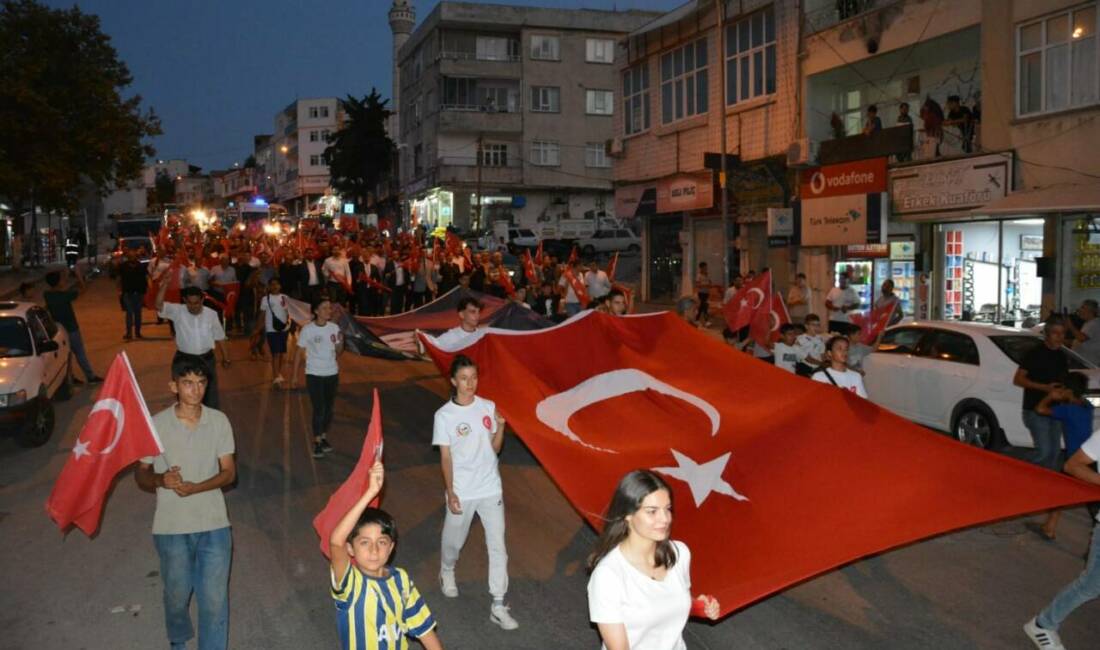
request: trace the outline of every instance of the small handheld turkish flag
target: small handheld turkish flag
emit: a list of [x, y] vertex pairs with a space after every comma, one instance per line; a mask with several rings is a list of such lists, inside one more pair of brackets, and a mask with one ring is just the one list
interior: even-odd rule
[[[369, 485], [369, 472], [374, 463], [379, 461], [383, 443], [379, 396], [376, 388], [373, 392], [373, 407], [371, 419], [358, 462], [350, 475], [329, 499], [325, 507], [313, 520], [313, 526], [320, 538], [321, 553], [331, 560], [329, 542], [332, 532], [341, 519], [364, 493]], [[378, 497], [369, 504], [375, 508], [379, 502]]]
[[772, 305], [771, 294], [771, 279], [770, 270], [758, 276], [754, 279], [746, 282], [731, 298], [723, 307], [723, 312], [729, 329], [735, 332], [751, 324], [761, 308], [766, 315], [769, 311], [768, 306]]
[[890, 323], [899, 304], [895, 299], [879, 305], [866, 314], [851, 314], [851, 322], [860, 327], [861, 332], [860, 337], [862, 343], [866, 345], [873, 345], [879, 336]]
[[115, 476], [123, 469], [141, 458], [163, 454], [163, 447], [152, 424], [150, 415], [125, 353], [119, 353], [110, 367], [102, 387], [65, 465], [58, 476], [46, 505], [49, 515], [62, 530], [74, 524], [90, 536], [97, 531], [107, 493]]

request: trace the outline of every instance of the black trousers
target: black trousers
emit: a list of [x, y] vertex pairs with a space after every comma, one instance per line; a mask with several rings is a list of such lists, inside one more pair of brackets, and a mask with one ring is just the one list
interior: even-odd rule
[[218, 395], [217, 366], [215, 356], [213, 350], [204, 354], [198, 355], [193, 355], [177, 351], [174, 356], [173, 361], [173, 365], [179, 358], [190, 358], [198, 360], [206, 366], [208, 383], [203, 399], [203, 405], [214, 409], [219, 409], [220, 400]]
[[306, 374], [306, 386], [312, 408], [312, 425], [314, 437], [319, 437], [327, 433], [332, 421], [334, 404], [338, 385], [338, 375], [320, 376]]

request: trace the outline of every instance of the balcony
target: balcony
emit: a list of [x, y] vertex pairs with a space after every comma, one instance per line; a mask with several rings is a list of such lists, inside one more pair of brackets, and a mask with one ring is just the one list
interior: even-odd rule
[[521, 133], [523, 128], [522, 123], [522, 113], [517, 105], [514, 110], [502, 109], [492, 109], [482, 106], [462, 104], [444, 104], [440, 106], [439, 119], [439, 132], [514, 133]]
[[813, 33], [827, 29], [833, 26], [860, 16], [877, 8], [896, 3], [899, 0], [807, 0], [805, 7], [805, 24], [807, 33]]
[[[479, 170], [476, 157], [472, 156], [440, 157], [433, 171], [437, 184], [450, 183], [477, 184]], [[517, 157], [511, 157], [502, 165], [483, 165], [480, 169], [481, 183], [486, 184], [520, 184], [523, 177], [521, 162]]]
[[442, 52], [439, 61], [441, 75], [445, 76], [468, 77], [481, 77], [489, 75], [495, 78], [519, 79], [522, 75], [522, 71], [518, 56], [513, 56], [494, 58], [482, 58], [471, 52]]

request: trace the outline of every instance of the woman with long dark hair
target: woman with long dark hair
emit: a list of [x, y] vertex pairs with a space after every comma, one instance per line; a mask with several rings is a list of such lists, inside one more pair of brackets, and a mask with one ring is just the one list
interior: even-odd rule
[[719, 617], [718, 599], [705, 595], [691, 597], [690, 552], [685, 543], [671, 539], [672, 507], [671, 489], [661, 477], [649, 470], [633, 470], [620, 480], [605, 516], [605, 526], [587, 563], [591, 574], [588, 586], [590, 620], [597, 624], [605, 650], [682, 650], [686, 648], [682, 634], [688, 618], [693, 611], [714, 620]]

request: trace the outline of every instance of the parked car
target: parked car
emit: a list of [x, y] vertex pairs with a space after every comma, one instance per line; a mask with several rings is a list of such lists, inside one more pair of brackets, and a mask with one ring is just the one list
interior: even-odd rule
[[26, 447], [36, 447], [46, 443], [52, 434], [55, 422], [53, 400], [67, 400], [72, 396], [71, 351], [67, 334], [64, 328], [57, 325], [47, 311], [34, 303], [22, 302], [2, 302], [0, 306], [0, 415], [0, 432], [15, 436], [18, 443]]
[[[994, 448], [1007, 443], [1015, 446], [1032, 447], [1033, 442], [1022, 420], [1022, 389], [1012, 384], [1013, 377], [1022, 359], [1043, 342], [1041, 337], [1030, 331], [995, 325], [946, 321], [901, 322], [884, 333], [880, 346], [863, 360], [864, 380], [871, 401], [915, 422], [950, 433], [961, 441], [985, 448]], [[1088, 374], [1089, 380], [1088, 400], [1100, 407], [1100, 370], [1069, 349], [1064, 348], [1070, 369]], [[1096, 409], [1094, 428], [1100, 429], [1100, 409]]]
[[618, 228], [611, 230], [601, 230], [594, 233], [592, 237], [579, 240], [580, 251], [586, 256], [590, 257], [597, 253], [607, 253], [621, 251], [637, 252], [641, 250], [641, 240], [630, 229]]

